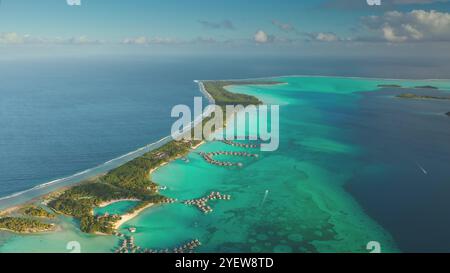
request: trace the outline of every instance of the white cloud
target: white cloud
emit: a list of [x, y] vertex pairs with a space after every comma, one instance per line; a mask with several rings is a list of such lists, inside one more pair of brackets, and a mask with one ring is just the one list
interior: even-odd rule
[[383, 34], [383, 36], [387, 41], [392, 42], [402, 42], [407, 40], [407, 37], [405, 36], [398, 36], [393, 28], [387, 24], [382, 28]]
[[317, 41], [330, 42], [338, 41], [339, 40], [336, 34], [332, 33], [324, 33], [320, 32], [315, 35], [315, 38]]
[[210, 37], [206, 37], [200, 36], [193, 39], [184, 40], [173, 38], [152, 37], [142, 36], [131, 38], [127, 38], [123, 39], [121, 43], [127, 45], [141, 45], [145, 46], [150, 45], [177, 45], [198, 44], [213, 44], [222, 42]]
[[380, 33], [383, 39], [389, 42], [425, 41], [450, 41], [450, 13], [434, 11], [416, 10], [408, 12], [389, 11], [380, 16], [369, 16], [363, 18], [363, 23], [369, 30]]
[[123, 44], [138, 45], [142, 45], [161, 44], [175, 44], [179, 42], [175, 39], [171, 38], [155, 37], [152, 38], [144, 36], [138, 36], [140, 37], [130, 38], [125, 38], [122, 42]]
[[342, 39], [336, 34], [332, 32], [311, 32], [309, 33], [304, 33], [304, 35], [308, 38], [305, 40], [309, 41], [324, 42], [335, 42], [344, 41], [346, 40]]
[[274, 40], [274, 36], [270, 35], [269, 35], [265, 32], [263, 30], [258, 30], [254, 36], [254, 41], [261, 44], [272, 42]]
[[21, 44], [24, 42], [25, 38], [25, 37], [14, 32], [9, 32], [11, 33], [1, 33], [0, 36], [0, 44]]
[[419, 40], [423, 38], [424, 37], [423, 33], [422, 33], [415, 28], [409, 24], [405, 24], [401, 26], [403, 27], [403, 29], [414, 39]]
[[73, 37], [65, 40], [63, 38], [62, 41], [63, 43], [76, 44], [80, 45], [87, 44], [98, 44], [103, 43], [102, 41], [98, 40], [92, 40], [90, 39], [86, 36], [81, 36], [77, 37]]
[[53, 38], [41, 37], [32, 36], [27, 34], [21, 34], [14, 32], [10, 32], [6, 33], [0, 33], [0, 44], [7, 45], [11, 45], [34, 44], [72, 44], [76, 45], [91, 44], [98, 44], [103, 43], [103, 41], [97, 40], [91, 40], [86, 36], [82, 36], [66, 38], [57, 37]]

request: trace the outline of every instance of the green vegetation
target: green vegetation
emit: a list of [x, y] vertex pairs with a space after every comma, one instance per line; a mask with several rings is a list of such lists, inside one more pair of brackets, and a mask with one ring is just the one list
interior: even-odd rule
[[113, 223], [116, 221], [120, 220], [120, 216], [114, 215], [112, 215], [97, 217], [90, 215], [89, 216], [83, 217], [80, 220], [80, 230], [87, 233], [93, 233], [97, 232], [107, 234], [111, 234], [114, 232]]
[[383, 88], [402, 88], [402, 86], [401, 85], [393, 84], [379, 84], [378, 87]]
[[53, 218], [55, 217], [55, 215], [45, 210], [44, 208], [35, 206], [31, 206], [23, 208], [23, 214], [29, 216], [34, 217]]
[[48, 231], [52, 229], [53, 225], [45, 223], [42, 222], [34, 219], [14, 217], [3, 217], [5, 218], [0, 218], [0, 229], [4, 229], [15, 232], [22, 233], [31, 233]]
[[396, 96], [399, 98], [408, 99], [429, 99], [446, 100], [450, 100], [450, 97], [442, 97], [427, 95], [418, 95], [411, 93], [406, 93], [402, 94]]
[[76, 218], [80, 220], [80, 228], [83, 232], [92, 233], [97, 232], [108, 233], [112, 233], [112, 222], [117, 221], [117, 217], [95, 217], [93, 214], [93, 209], [102, 203], [114, 200], [127, 199], [137, 199], [142, 201], [136, 206], [141, 207], [151, 203], [160, 203], [165, 198], [157, 193], [157, 185], [149, 179], [149, 172], [163, 163], [170, 161], [180, 156], [187, 154], [192, 146], [199, 142], [193, 141], [172, 141], [159, 148], [133, 160], [109, 172], [104, 176], [93, 182], [84, 183], [69, 189], [53, 200], [49, 202], [49, 206], [56, 211]]
[[[110, 234], [114, 232], [114, 223], [121, 218], [117, 215], [93, 216], [94, 208], [105, 202], [126, 199], [136, 199], [141, 201], [129, 212], [131, 213], [151, 203], [162, 203], [166, 198], [159, 194], [157, 185], [150, 178], [150, 171], [169, 161], [187, 154], [193, 146], [197, 145], [201, 141], [171, 141], [161, 147], [112, 170], [100, 178], [82, 183], [67, 190], [49, 202], [48, 206], [56, 212], [74, 217], [79, 220], [81, 231], [88, 233], [103, 233]], [[209, 81], [203, 82], [206, 90], [215, 100], [217, 105], [222, 107], [226, 105], [257, 105], [262, 103], [256, 97], [229, 92], [223, 87], [232, 85], [280, 84], [277, 82], [249, 81]], [[13, 217], [0, 218], [0, 228], [6, 229], [17, 232], [36, 232], [49, 230], [54, 226], [34, 219]], [[53, 214], [40, 207], [30, 206], [22, 209], [23, 214], [33, 217], [39, 217], [54, 218]], [[209, 117], [202, 120], [204, 124], [214, 117]]]
[[439, 88], [434, 86], [426, 85], [424, 86], [417, 86], [414, 88], [419, 89], [431, 89], [438, 90]]
[[[120, 220], [120, 216], [114, 215], [94, 216], [93, 213], [94, 208], [105, 202], [124, 199], [136, 199], [141, 201], [130, 211], [132, 212], [145, 206], [151, 203], [160, 203], [164, 201], [165, 197], [159, 194], [157, 184], [151, 181], [149, 172], [164, 163], [185, 155], [189, 152], [192, 147], [200, 143], [200, 141], [171, 141], [161, 147], [112, 170], [102, 177], [73, 187], [67, 190], [48, 203], [49, 207], [57, 212], [74, 217], [79, 220], [80, 226], [80, 230], [87, 233], [94, 233], [98, 232], [110, 234], [114, 231], [113, 226], [116, 221]], [[237, 94], [227, 91], [224, 87], [228, 85], [273, 84], [280, 84], [277, 82], [270, 82], [256, 81], [252, 82], [236, 81], [209, 81], [203, 83], [207, 91], [215, 100], [217, 105], [241, 105], [245, 106], [253, 104], [257, 105], [262, 103], [255, 97], [241, 94]], [[29, 212], [33, 214], [38, 214], [43, 213], [33, 210]], [[203, 120], [203, 124], [209, 120], [214, 117], [208, 117]]]
[[225, 87], [231, 85], [261, 85], [280, 84], [280, 82], [253, 81], [247, 81], [203, 81], [204, 86], [206, 90], [214, 99], [216, 104], [220, 106], [229, 105], [241, 105], [245, 106], [250, 105], [258, 105], [262, 103], [259, 99], [253, 96], [242, 94], [233, 93], [226, 90]]
[[[383, 88], [405, 88], [400, 85], [396, 84], [379, 84], [378, 87]], [[433, 86], [429, 85], [426, 85], [422, 86], [415, 86], [414, 89], [430, 89], [437, 90], [440, 88]]]

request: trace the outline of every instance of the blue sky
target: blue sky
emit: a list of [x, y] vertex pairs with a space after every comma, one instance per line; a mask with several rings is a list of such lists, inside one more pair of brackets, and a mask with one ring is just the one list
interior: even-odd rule
[[0, 7], [0, 48], [10, 47], [54, 45], [87, 45], [108, 48], [122, 46], [147, 48], [153, 46], [168, 48], [175, 47], [179, 50], [192, 50], [213, 49], [273, 51], [282, 48], [312, 51], [322, 48], [351, 51], [358, 45], [369, 47], [391, 46], [408, 47], [411, 53], [413, 48], [423, 48], [425, 44], [438, 44], [437, 48], [443, 47], [450, 42], [450, 0], [382, 0], [381, 7], [372, 7], [366, 4], [366, 0], [223, 0], [81, 0], [81, 6], [68, 6], [65, 0], [2, 0]]

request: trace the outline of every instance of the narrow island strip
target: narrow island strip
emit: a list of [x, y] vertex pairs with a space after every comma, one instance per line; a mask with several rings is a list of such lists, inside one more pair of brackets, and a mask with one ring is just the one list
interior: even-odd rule
[[450, 97], [448, 96], [441, 96], [423, 95], [419, 95], [411, 93], [405, 93], [403, 94], [397, 95], [397, 98], [408, 99], [422, 99], [439, 100], [450, 100]]
[[[53, 213], [73, 217], [80, 221], [79, 227], [82, 232], [96, 234], [104, 234], [108, 235], [115, 234], [121, 225], [137, 216], [143, 211], [156, 205], [175, 202], [175, 200], [166, 197], [159, 193], [159, 186], [151, 180], [152, 172], [171, 161], [182, 158], [205, 142], [198, 140], [186, 140], [178, 141], [172, 140], [166, 144], [118, 167], [101, 176], [96, 177], [67, 188], [58, 192], [54, 192], [46, 196], [44, 201], [39, 204]], [[258, 80], [254, 81], [236, 81], [198, 81], [201, 91], [218, 106], [223, 107], [227, 105], [258, 105], [262, 103], [258, 98], [249, 95], [234, 93], [226, 90], [226, 86], [237, 85], [265, 85], [284, 84], [280, 82]], [[55, 230], [55, 224], [38, 218], [42, 217], [43, 211], [32, 210], [27, 214], [17, 215], [19, 211], [23, 211], [24, 206], [19, 206], [0, 213], [0, 229], [21, 233], [31, 233]], [[94, 215], [94, 208], [125, 200], [139, 201], [137, 205], [124, 215]], [[214, 117], [203, 117], [201, 124], [205, 124]], [[53, 218], [47, 215], [49, 221]], [[218, 130], [223, 128], [214, 128]]]

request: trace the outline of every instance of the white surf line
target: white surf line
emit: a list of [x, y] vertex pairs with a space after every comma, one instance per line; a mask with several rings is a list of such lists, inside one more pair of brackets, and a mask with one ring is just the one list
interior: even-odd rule
[[417, 161], [416, 164], [425, 175], [428, 175], [427, 169], [426, 171]]
[[34, 190], [43, 189], [43, 188], [58, 184], [77, 177], [87, 173], [95, 169], [96, 168], [92, 168], [86, 170], [64, 178], [56, 179], [52, 181], [37, 185], [29, 189], [22, 191], [3, 197], [0, 198], [0, 202], [1, 201], [17, 197], [26, 193], [30, 192]]
[[269, 192], [269, 190], [266, 190], [262, 201], [260, 206], [264, 205], [265, 202], [268, 196]]
[[151, 149], [151, 147], [171, 138], [171, 136], [167, 136], [155, 142], [149, 144], [136, 150], [123, 155], [115, 158], [106, 162], [101, 165], [98, 166], [98, 167], [106, 165], [113, 163], [113, 162], [127, 157], [137, 153], [138, 152], [148, 149]]
[[[121, 164], [125, 164], [130, 161], [140, 156], [140, 153], [147, 150], [151, 151], [153, 146], [157, 145], [173, 138], [169, 135], [159, 140], [149, 144], [123, 155], [117, 157], [106, 162], [89, 169], [79, 172], [69, 176], [53, 180], [52, 181], [40, 184], [28, 189], [8, 195], [9, 196], [0, 197], [0, 201], [2, 201], [15, 198], [25, 194], [36, 190], [45, 189], [46, 187], [55, 186], [59, 184], [78, 177], [88, 173], [92, 171], [98, 170], [117, 161], [130, 157], [132, 158]], [[211, 114], [213, 109], [211, 107], [207, 107], [201, 116], [195, 118], [185, 130], [182, 134], [186, 132], [192, 128], [200, 122], [207, 116]], [[210, 94], [206, 90], [202, 82], [200, 81], [193, 81], [199, 84], [200, 90], [207, 98], [210, 102], [214, 103], [214, 100]], [[121, 165], [115, 166], [111, 166], [111, 170]], [[76, 181], [72, 184], [78, 184], [80, 181]]]
[[283, 75], [263, 77], [245, 78], [236, 79], [232, 79], [200, 80], [203, 81], [238, 81], [261, 80], [269, 80], [279, 78], [289, 78], [296, 77], [303, 78], [307, 77], [316, 78], [333, 78], [354, 79], [361, 79], [380, 80], [384, 80], [407, 81], [450, 81], [450, 79], [443, 79], [445, 78], [439, 79], [422, 79], [400, 78], [385, 78], [373, 77], [365, 76], [367, 77], [359, 76], [350, 76], [328, 75], [298, 75], [292, 74], [294, 75]]
[[204, 94], [210, 103], [211, 104], [215, 104], [215, 101], [211, 94], [208, 92], [204, 86], [203, 82], [199, 80], [195, 80], [193, 81], [199, 85], [199, 87], [200, 91]]

